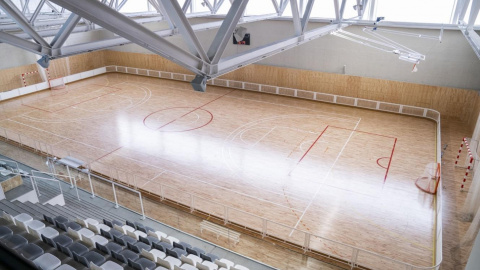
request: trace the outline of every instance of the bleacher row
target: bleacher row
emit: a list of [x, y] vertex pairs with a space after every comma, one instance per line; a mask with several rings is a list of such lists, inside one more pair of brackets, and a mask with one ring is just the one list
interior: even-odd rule
[[117, 220], [103, 219], [103, 223], [91, 218], [71, 220], [61, 215], [53, 217], [43, 214], [44, 220], [37, 220], [25, 212], [14, 216], [4, 211], [0, 223], [0, 245], [35, 268], [40, 269], [58, 269], [62, 270], [75, 269], [94, 269], [115, 270], [120, 269], [181, 270], [249, 270], [248, 268], [204, 251], [165, 233], [144, 225], [140, 222], [131, 222], [127, 220], [124, 224]]

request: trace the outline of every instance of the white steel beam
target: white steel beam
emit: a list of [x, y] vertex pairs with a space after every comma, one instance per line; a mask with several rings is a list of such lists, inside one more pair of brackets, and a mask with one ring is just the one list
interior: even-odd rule
[[299, 36], [302, 34], [302, 30], [300, 16], [300, 12], [298, 7], [297, 0], [290, 0], [290, 4], [292, 13], [293, 22], [295, 35], [298, 36]]
[[279, 14], [277, 15], [281, 16], [282, 16], [282, 15], [284, 12], [288, 4], [289, 0], [281, 0], [281, 1], [279, 9]]
[[53, 11], [56, 13], [61, 13], [58, 9], [47, 0], [46, 3], [52, 10]]
[[55, 36], [50, 45], [55, 49], [62, 47], [65, 42], [75, 28], [79, 21], [80, 21], [81, 17], [76, 14], [72, 13], [65, 23], [64, 23], [62, 27]]
[[156, 5], [158, 9], [157, 9], [164, 17], [168, 24], [170, 28], [171, 29], [175, 29], [176, 27], [174, 23], [170, 17], [171, 14], [168, 13], [163, 5], [162, 0], [149, 0], [149, 1], [157, 3], [157, 5]]
[[331, 33], [336, 30], [344, 28], [349, 25], [344, 23], [340, 23], [321, 27], [307, 32], [301, 36], [289, 38], [279, 41], [235, 55], [223, 59], [219, 62], [217, 67], [212, 67], [212, 70], [216, 70], [216, 72], [209, 74], [212, 79], [234, 70], [253, 63], [292, 48], [320, 37]]
[[225, 0], [218, 0], [217, 4], [214, 6], [214, 14], [216, 14], [222, 5], [223, 5], [224, 1]]
[[[167, 13], [179, 30], [179, 32], [182, 36], [189, 48], [192, 53], [196, 55], [201, 59], [206, 62], [210, 62], [209, 58], [208, 58], [206, 53], [196, 35], [178, 2], [179, 1], [173, 0], [161, 0]], [[185, 3], [189, 2], [187, 0]]]
[[189, 7], [191, 6], [192, 0], [185, 0], [183, 7], [182, 5], [182, 10], [184, 14], [187, 13]]
[[336, 21], [338, 22], [342, 20], [342, 16], [340, 7], [339, 2], [338, 0], [333, 0], [334, 4], [335, 14]]
[[0, 41], [25, 50], [33, 53], [41, 55], [48, 54], [50, 53], [50, 48], [46, 47], [43, 46], [37, 43], [32, 42], [22, 38], [17, 37], [13, 35], [0, 31]]
[[235, 0], [220, 27], [207, 53], [207, 55], [210, 60], [212, 64], [218, 63], [220, 59], [223, 54], [225, 49], [228, 42], [232, 37], [234, 30], [238, 23], [247, 5], [248, 0]]
[[45, 3], [45, 0], [40, 0], [40, 1], [31, 17], [30, 16], [29, 23], [32, 25], [34, 25], [34, 23], [39, 14]]
[[306, 31], [308, 23], [315, 0], [308, 0], [301, 22], [302, 33], [304, 33]]
[[466, 27], [461, 27], [461, 30], [463, 34], [471, 46], [475, 53], [479, 59], [480, 61], [480, 37], [475, 31], [464, 28]]
[[211, 12], [215, 11], [214, 10], [214, 9], [210, 1], [208, 0], [207, 0], [202, 1], [204, 2], [210, 11]]
[[30, 13], [28, 6], [29, 8], [29, 1], [31, 0], [25, 0], [25, 1], [22, 8], [22, 12], [24, 15], [28, 13]]
[[49, 45], [32, 27], [29, 23], [27, 19], [10, 0], [3, 0], [1, 1], [0, 2], [0, 6], [19, 26], [22, 30], [30, 36], [38, 43], [43, 46], [48, 47], [49, 47]]
[[122, 8], [123, 8], [123, 7], [127, 2], [129, 0], [122, 0], [122, 2], [120, 2], [116, 8], [117, 12], [118, 11]]
[[[468, 7], [470, 4], [470, 0], [464, 0], [463, 3], [463, 4], [460, 10], [458, 19], [457, 24], [458, 22], [459, 21], [463, 21], [465, 17]], [[477, 0], [473, 0], [475, 1]]]
[[280, 10], [279, 3], [278, 4], [277, 0], [271, 0], [272, 2], [272, 4], [277, 14], [279, 14]]
[[467, 28], [470, 30], [474, 29], [473, 28], [473, 26], [476, 20], [479, 13], [480, 7], [480, 0], [473, 0], [471, 7], [469, 19]]
[[106, 6], [95, 0], [72, 1], [66, 0], [53, 0], [51, 1], [107, 29], [153, 52], [173, 61], [199, 75], [206, 75], [203, 69], [203, 61], [195, 56], [181, 49], [144, 27], [136, 23], [120, 13]]

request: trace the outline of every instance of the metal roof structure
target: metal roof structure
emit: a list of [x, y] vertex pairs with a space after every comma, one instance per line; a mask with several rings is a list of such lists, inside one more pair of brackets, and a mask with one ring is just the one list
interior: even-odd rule
[[[356, 25], [419, 28], [459, 29], [480, 59], [480, 36], [474, 31], [480, 29], [480, 0], [399, 1], [375, 0], [333, 0], [329, 1], [301, 0], [141, 0], [84, 0], [80, 1], [62, 0], [0, 0], [0, 41], [43, 56], [38, 63], [47, 68], [49, 60], [117, 46], [129, 43], [135, 43], [184, 67], [197, 75], [192, 84], [195, 90], [205, 91], [206, 80], [217, 77], [221, 75], [331, 33], [335, 33], [351, 25]], [[226, 47], [238, 25], [245, 23], [273, 19], [291, 20], [294, 30], [294, 36], [255, 48], [227, 57], [223, 55]], [[71, 33], [97, 30], [103, 28], [119, 35], [111, 38], [70, 45], [64, 45]], [[204, 48], [197, 37], [196, 31], [218, 28], [215, 37], [208, 48]], [[168, 23], [168, 28], [153, 32], [141, 24], [162, 21]], [[182, 49], [164, 38], [173, 35], [180, 35], [187, 46], [189, 50]], [[218, 20], [212, 22], [192, 25], [188, 20], [195, 17], [210, 17]], [[313, 30], [307, 30], [308, 23], [313, 20], [327, 23]], [[436, 16], [427, 16], [426, 7]], [[46, 42], [46, 37], [54, 37], [50, 42]]]

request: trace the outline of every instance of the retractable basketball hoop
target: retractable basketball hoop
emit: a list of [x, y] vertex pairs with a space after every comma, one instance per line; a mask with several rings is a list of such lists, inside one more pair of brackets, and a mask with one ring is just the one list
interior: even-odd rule
[[417, 178], [415, 182], [415, 185], [421, 190], [427, 193], [432, 194], [436, 194], [440, 181], [441, 173], [441, 168], [440, 163], [429, 163], [425, 168], [424, 172], [421, 177]]

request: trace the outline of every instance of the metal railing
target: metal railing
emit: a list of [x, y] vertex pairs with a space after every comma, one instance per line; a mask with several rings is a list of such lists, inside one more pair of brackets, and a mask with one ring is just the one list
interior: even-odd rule
[[[67, 178], [71, 184], [71, 188], [75, 188], [76, 194], [78, 200], [81, 200], [79, 194], [78, 190], [77, 181], [75, 177], [64, 175], [52, 173], [33, 170], [32, 169], [30, 177], [35, 183], [36, 189], [37, 187], [37, 192], [39, 197], [41, 196], [40, 191], [36, 182], [37, 179], [45, 181], [49, 181], [53, 182], [58, 183], [60, 192], [63, 196], [63, 190], [61, 186], [61, 183], [59, 179], [63, 178]], [[51, 178], [44, 177], [44, 175], [48, 176]]]

